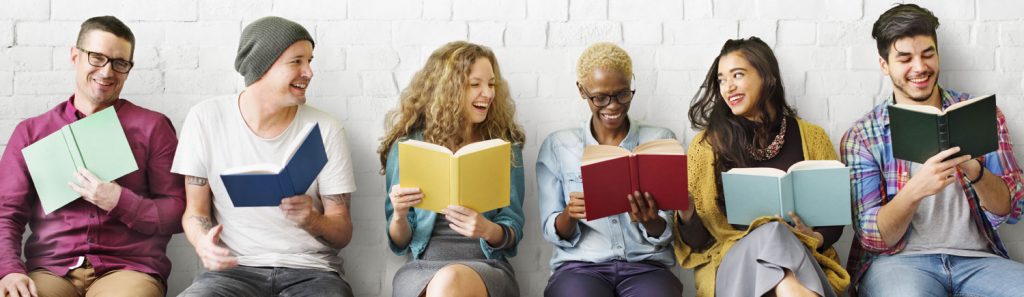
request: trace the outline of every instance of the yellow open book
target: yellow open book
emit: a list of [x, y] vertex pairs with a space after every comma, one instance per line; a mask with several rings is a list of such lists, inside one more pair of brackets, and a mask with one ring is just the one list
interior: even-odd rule
[[498, 138], [466, 145], [454, 153], [442, 146], [415, 140], [399, 142], [399, 182], [402, 188], [419, 188], [424, 194], [423, 200], [414, 207], [439, 212], [450, 205], [458, 205], [470, 208], [480, 213], [508, 206], [510, 201], [511, 144]]

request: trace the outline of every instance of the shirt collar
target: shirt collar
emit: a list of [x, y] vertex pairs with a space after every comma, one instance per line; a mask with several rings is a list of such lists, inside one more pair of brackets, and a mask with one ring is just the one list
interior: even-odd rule
[[[638, 123], [631, 117], [627, 115], [627, 119], [629, 122], [629, 129], [626, 136], [618, 146], [624, 148], [631, 150], [636, 147], [639, 143]], [[586, 136], [585, 141], [585, 145], [599, 145], [600, 143], [596, 139], [591, 131], [591, 122], [593, 118], [592, 116], [582, 122], [582, 128]]]
[[[71, 95], [65, 105], [64, 109], [61, 116], [70, 122], [76, 121], [85, 117], [85, 115], [78, 110], [74, 105], [75, 95]], [[119, 98], [112, 106], [117, 110], [123, 105], [125, 101]]]

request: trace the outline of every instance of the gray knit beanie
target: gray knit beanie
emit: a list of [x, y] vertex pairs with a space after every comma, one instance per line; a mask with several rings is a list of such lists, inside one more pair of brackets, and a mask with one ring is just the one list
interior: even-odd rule
[[313, 39], [306, 29], [297, 23], [283, 18], [270, 16], [261, 18], [246, 26], [242, 32], [235, 62], [235, 68], [244, 78], [247, 87], [260, 79], [276, 60], [286, 49], [297, 41], [306, 40], [313, 43]]

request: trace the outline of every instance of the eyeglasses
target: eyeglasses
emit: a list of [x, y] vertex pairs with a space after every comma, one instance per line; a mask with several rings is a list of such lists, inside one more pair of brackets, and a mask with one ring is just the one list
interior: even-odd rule
[[82, 52], [86, 53], [88, 57], [88, 63], [93, 66], [98, 67], [105, 67], [109, 62], [112, 66], [112, 70], [124, 74], [126, 74], [134, 67], [134, 62], [121, 59], [112, 59], [105, 55], [97, 52], [88, 51], [78, 47], [77, 49]]
[[588, 99], [592, 101], [595, 106], [600, 107], [604, 107], [610, 104], [613, 98], [620, 104], [626, 104], [630, 103], [636, 91], [637, 90], [629, 90], [610, 95], [592, 96], [589, 91], [585, 88], [577, 81], [577, 85], [580, 90], [584, 92], [584, 94]]

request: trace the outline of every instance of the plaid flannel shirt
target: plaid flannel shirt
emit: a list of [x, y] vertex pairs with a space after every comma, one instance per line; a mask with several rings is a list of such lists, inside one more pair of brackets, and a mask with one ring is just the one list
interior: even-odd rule
[[[893, 158], [887, 106], [894, 103], [892, 97], [877, 106], [845, 133], [841, 141], [840, 152], [841, 161], [851, 168], [851, 184], [855, 239], [848, 258], [847, 267], [852, 277], [851, 292], [855, 290], [859, 279], [868, 268], [872, 259], [879, 255], [891, 255], [901, 252], [906, 245], [907, 234], [894, 246], [887, 246], [883, 240], [877, 225], [877, 214], [881, 207], [893, 199], [898, 191], [902, 189], [910, 178], [910, 162]], [[962, 171], [958, 167], [956, 176], [971, 209], [972, 217], [981, 234], [985, 236], [993, 252], [1004, 258], [1008, 256], [996, 230], [1001, 223], [1015, 224], [1020, 219], [1024, 202], [1024, 186], [1021, 179], [1021, 171], [1014, 155], [1005, 119], [997, 107], [998, 150], [979, 158], [986, 169], [1003, 180], [1007, 185], [1010, 193], [1011, 211], [1002, 217], [989, 212], [980, 207], [978, 197]], [[969, 95], [945, 89], [940, 87], [943, 109], [955, 103], [970, 99]]]

